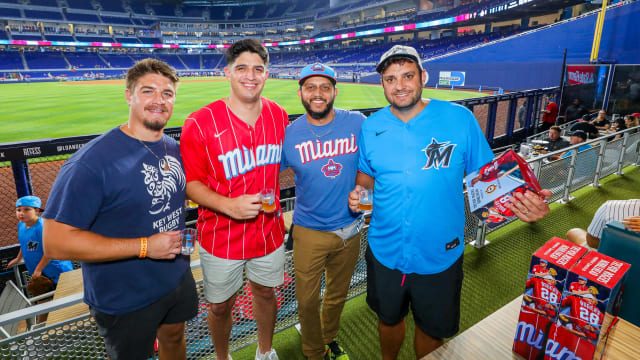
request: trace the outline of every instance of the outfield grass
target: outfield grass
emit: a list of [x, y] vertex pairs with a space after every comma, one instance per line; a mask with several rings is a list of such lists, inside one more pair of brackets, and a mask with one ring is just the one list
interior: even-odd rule
[[[113, 83], [106, 81], [89, 83], [77, 82], [64, 82], [0, 84], [0, 97], [4, 104], [0, 117], [2, 128], [0, 132], [0, 143], [37, 139], [62, 137], [102, 133], [126, 121], [128, 117], [128, 109], [124, 94], [124, 82]], [[223, 79], [212, 81], [193, 81], [185, 79], [179, 86], [177, 100], [169, 127], [181, 126], [190, 113], [215, 100], [228, 95], [229, 84]], [[334, 106], [348, 109], [382, 107], [387, 105], [381, 87], [377, 85], [338, 83], [339, 93]], [[301, 114], [304, 110], [296, 93], [298, 81], [268, 79], [263, 95], [281, 104], [289, 114]], [[476, 92], [425, 89], [423, 96], [447, 100], [463, 99], [483, 95]]]

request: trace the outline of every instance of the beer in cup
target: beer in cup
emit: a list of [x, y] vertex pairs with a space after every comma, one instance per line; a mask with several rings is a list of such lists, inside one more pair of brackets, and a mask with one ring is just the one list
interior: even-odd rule
[[273, 189], [267, 188], [268, 189], [263, 189], [260, 193], [260, 195], [262, 203], [262, 207], [264, 212], [269, 213], [275, 211], [276, 207], [276, 201], [274, 191]]
[[373, 189], [362, 189], [359, 193], [359, 199], [358, 208], [363, 211], [371, 211], [373, 206], [373, 193], [374, 195]]

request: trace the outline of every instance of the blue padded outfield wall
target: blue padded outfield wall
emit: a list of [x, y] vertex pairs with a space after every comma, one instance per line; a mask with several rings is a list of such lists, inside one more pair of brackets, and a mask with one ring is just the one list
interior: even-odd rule
[[[440, 72], [465, 72], [465, 87], [499, 87], [513, 91], [559, 86], [562, 68], [564, 50], [567, 49], [567, 64], [589, 64], [597, 14], [590, 15], [492, 44], [424, 63], [429, 76], [427, 86], [434, 87], [438, 81]], [[640, 64], [640, 1], [609, 9], [607, 9], [598, 58], [607, 62], [612, 61], [619, 64]], [[361, 78], [361, 82], [379, 83], [380, 79], [377, 74]]]

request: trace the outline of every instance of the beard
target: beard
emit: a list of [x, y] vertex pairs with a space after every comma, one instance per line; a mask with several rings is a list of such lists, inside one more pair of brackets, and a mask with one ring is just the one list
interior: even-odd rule
[[324, 118], [332, 111], [334, 102], [334, 99], [330, 100], [332, 101], [327, 102], [325, 110], [318, 112], [312, 110], [310, 102], [303, 100], [302, 99], [302, 103], [308, 115], [312, 117], [314, 119], [319, 120]]
[[[166, 125], [168, 121], [169, 120], [151, 120], [147, 118], [143, 118], [143, 125], [146, 129], [154, 131], [158, 131], [163, 130], [163, 129]], [[159, 109], [165, 112], [168, 112], [168, 109], [165, 107], [160, 107]], [[144, 110], [148, 110], [152, 108], [148, 108]]]
[[144, 127], [148, 129], [148, 130], [157, 131], [163, 130], [166, 124], [166, 122], [162, 121], [152, 121], [145, 119], [143, 123]]
[[407, 105], [403, 106], [398, 105], [396, 102], [394, 102], [392, 97], [388, 96], [386, 92], [385, 93], [385, 97], [391, 106], [395, 108], [399, 111], [407, 111], [412, 109], [422, 98], [422, 89], [419, 89], [421, 90], [417, 92], [415, 96], [411, 98], [411, 102]]

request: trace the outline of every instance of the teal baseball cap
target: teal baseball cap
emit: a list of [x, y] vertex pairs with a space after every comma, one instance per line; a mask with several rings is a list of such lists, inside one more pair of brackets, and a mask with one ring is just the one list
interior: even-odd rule
[[335, 85], [337, 81], [336, 78], [336, 72], [330, 67], [320, 63], [314, 63], [303, 68], [300, 74], [299, 85], [301, 86], [307, 78], [314, 76], [322, 76], [326, 77]]
[[16, 209], [17, 207], [26, 206], [41, 209], [41, 207], [42, 203], [40, 198], [36, 196], [31, 195], [29, 196], [25, 196], [18, 199], [16, 203]]

